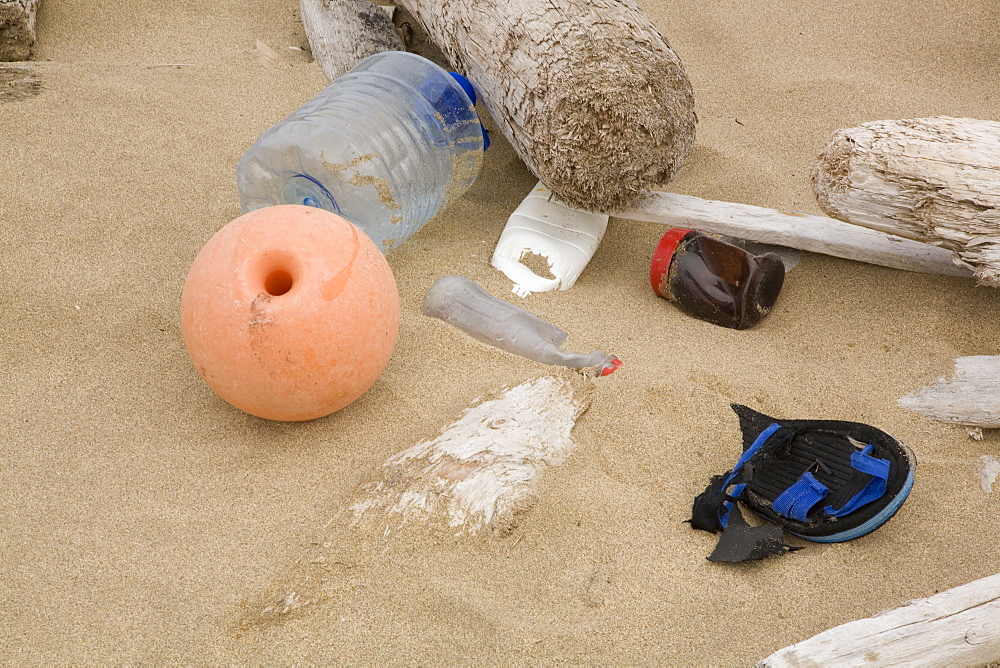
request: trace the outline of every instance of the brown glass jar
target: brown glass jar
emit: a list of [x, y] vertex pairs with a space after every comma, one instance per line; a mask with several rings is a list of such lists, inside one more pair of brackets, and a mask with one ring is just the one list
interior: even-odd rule
[[745, 329], [756, 325], [770, 312], [778, 297], [784, 281], [785, 268], [779, 256], [773, 253], [754, 255], [739, 247], [694, 230], [673, 227], [663, 235], [654, 253], [650, 267], [650, 281], [655, 294], [674, 302], [687, 314], [721, 326], [736, 329]]

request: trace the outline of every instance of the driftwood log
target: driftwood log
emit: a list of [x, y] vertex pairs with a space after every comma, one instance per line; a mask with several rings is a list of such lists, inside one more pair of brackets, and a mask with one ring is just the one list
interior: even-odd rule
[[536, 378], [475, 403], [433, 439], [424, 440], [388, 459], [373, 478], [359, 489], [351, 505], [340, 510], [323, 529], [326, 533], [313, 543], [319, 549], [288, 575], [262, 594], [247, 601], [237, 631], [273, 624], [295, 616], [326, 598], [322, 589], [332, 566], [367, 559], [376, 558], [402, 536], [417, 540], [473, 540], [506, 534], [515, 528], [520, 517], [539, 500], [539, 483], [545, 471], [564, 462], [576, 447], [570, 435], [579, 416], [589, 408], [593, 392], [593, 379], [573, 372]]
[[915, 272], [971, 277], [972, 273], [967, 267], [955, 265], [952, 253], [942, 248], [821, 216], [794, 213], [742, 204], [709, 200], [683, 195], [659, 192], [639, 205], [616, 214], [622, 218], [661, 223], [768, 244], [783, 246]]
[[780, 650], [757, 664], [762, 668], [814, 666], [967, 666], [982, 665], [1000, 660], [1000, 573], [940, 593], [928, 598], [916, 600], [871, 618], [854, 621], [828, 630], [802, 642]]
[[474, 81], [499, 128], [531, 171], [566, 203], [577, 208], [610, 212], [640, 200], [656, 184], [668, 182], [682, 166], [694, 142], [695, 118], [693, 90], [680, 60], [634, 0], [407, 0], [400, 3], [416, 18], [457, 69]]
[[0, 0], [0, 61], [20, 61], [29, 59], [36, 38], [35, 29], [35, 19], [39, 0]]
[[[454, 67], [474, 82], [497, 125], [530, 170], [565, 202], [578, 208], [609, 212], [640, 201], [654, 185], [668, 182], [682, 166], [695, 140], [694, 92], [680, 60], [634, 0], [422, 0], [400, 1]], [[339, 66], [323, 66], [328, 50], [313, 44], [313, 36], [325, 33], [349, 35], [360, 23], [351, 15], [364, 0], [351, 0], [336, 8], [325, 0], [302, 0], [303, 18], [314, 54], [329, 77]], [[341, 20], [345, 27], [320, 26]], [[378, 41], [359, 36], [371, 45]], [[323, 11], [307, 10], [307, 4]]]
[[943, 116], [917, 119], [876, 121], [836, 132], [821, 153], [812, 173], [813, 187], [823, 212], [839, 220], [942, 246], [954, 252], [959, 260], [973, 268], [979, 283], [1000, 288], [1000, 122]]
[[423, 441], [385, 461], [378, 477], [362, 489], [361, 498], [350, 507], [357, 523], [373, 523], [378, 535], [388, 535], [406, 525], [421, 532], [445, 531], [457, 535], [474, 535], [485, 530], [505, 532], [511, 530], [519, 516], [538, 501], [538, 484], [544, 471], [563, 462], [575, 447], [570, 435], [578, 417], [590, 406], [592, 382], [579, 373], [560, 376], [545, 376], [507, 390], [496, 397], [474, 405], [433, 439]]
[[369, 0], [300, 0], [300, 10], [304, 28], [313, 55], [326, 77], [332, 81], [351, 69], [364, 58], [379, 52], [405, 49], [387, 13]]
[[1000, 459], [991, 455], [982, 455], [977, 460], [982, 490], [987, 494], [991, 494], [993, 485], [1000, 473]]
[[1000, 356], [969, 356], [956, 359], [954, 374], [951, 380], [941, 378], [938, 383], [901, 398], [898, 403], [904, 408], [918, 412], [934, 420], [973, 427], [990, 428], [1000, 428]]

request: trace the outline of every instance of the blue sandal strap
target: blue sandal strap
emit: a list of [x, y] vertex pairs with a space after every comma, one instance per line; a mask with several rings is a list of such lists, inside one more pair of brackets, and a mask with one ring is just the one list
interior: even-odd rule
[[841, 517], [847, 515], [868, 504], [881, 498], [885, 493], [890, 472], [890, 461], [870, 456], [874, 446], [869, 444], [861, 451], [855, 451], [851, 456], [851, 461], [853, 468], [861, 472], [872, 476], [863, 489], [837, 510], [828, 505], [824, 510], [830, 517]]
[[772, 510], [778, 514], [802, 522], [806, 522], [808, 513], [814, 506], [827, 496], [830, 491], [828, 487], [815, 478], [811, 472], [806, 471], [797, 481], [778, 496], [772, 504]]
[[[736, 477], [746, 463], [776, 431], [780, 430], [780, 424], [773, 423], [762, 431], [749, 448], [743, 453], [734, 467], [728, 474], [722, 486], [724, 492]], [[719, 516], [719, 525], [724, 528], [727, 526], [729, 516], [734, 502], [727, 500], [722, 505]], [[745, 489], [745, 484], [739, 484], [734, 486], [729, 496], [734, 499], [739, 497]]]
[[719, 525], [723, 528], [727, 527], [730, 514], [734, 506], [734, 500], [739, 498], [744, 492], [746, 485], [745, 483], [741, 483], [734, 486], [727, 496], [727, 500], [722, 503], [722, 508], [719, 517]]

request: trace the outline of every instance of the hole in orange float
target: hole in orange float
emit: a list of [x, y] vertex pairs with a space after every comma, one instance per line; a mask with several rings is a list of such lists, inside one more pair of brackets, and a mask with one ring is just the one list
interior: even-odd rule
[[267, 293], [272, 296], [280, 296], [285, 294], [290, 291], [293, 285], [293, 279], [291, 275], [287, 270], [281, 269], [275, 269], [266, 276], [264, 282], [264, 288]]

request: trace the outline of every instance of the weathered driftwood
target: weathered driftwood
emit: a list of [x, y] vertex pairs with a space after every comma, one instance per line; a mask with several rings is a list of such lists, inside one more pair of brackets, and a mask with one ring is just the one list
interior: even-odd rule
[[562, 376], [546, 376], [511, 388], [496, 398], [474, 405], [433, 440], [423, 441], [386, 461], [377, 479], [363, 488], [361, 497], [351, 508], [358, 523], [371, 522], [383, 536], [408, 525], [424, 532], [442, 530], [455, 534], [475, 534], [484, 530], [503, 531], [512, 529], [518, 515], [532, 507], [538, 499], [537, 485], [545, 469], [562, 463], [575, 447], [570, 435], [577, 418], [590, 406], [590, 381], [576, 373]]
[[954, 263], [952, 253], [936, 246], [907, 239], [825, 217], [795, 213], [729, 202], [706, 200], [695, 197], [661, 192], [636, 207], [615, 214], [622, 218], [667, 224], [764, 243], [790, 247], [909, 271], [967, 277], [973, 275], [970, 270]]
[[978, 464], [981, 487], [986, 494], [990, 494], [994, 483], [1000, 474], [1000, 459], [990, 455], [983, 455], [978, 458], [977, 462]]
[[35, 19], [39, 0], [0, 0], [0, 61], [19, 61], [28, 59], [36, 39], [35, 28]]
[[37, 95], [41, 89], [41, 81], [32, 67], [24, 63], [12, 63], [10, 64], [0, 64], [0, 103], [16, 101]]
[[303, 24], [312, 53], [324, 74], [331, 81], [353, 68], [358, 62], [366, 57], [383, 51], [400, 50], [404, 48], [387, 13], [369, 0], [300, 0], [300, 8]]
[[923, 599], [916, 600], [871, 618], [858, 620], [833, 628], [804, 641], [780, 650], [760, 662], [757, 666], [770, 668], [812, 666], [965, 666], [980, 665], [1000, 660], [1000, 573]]
[[824, 148], [812, 173], [813, 185], [821, 208], [830, 216], [851, 223], [939, 245], [955, 252], [958, 258], [972, 267], [981, 284], [1000, 287], [1000, 122], [962, 118], [932, 117], [918, 119], [877, 121], [838, 131]]
[[899, 399], [899, 404], [904, 408], [915, 411], [935, 420], [974, 427], [1000, 428], [1000, 356], [969, 356], [956, 359], [953, 378], [949, 381], [942, 377], [938, 383]]
[[432, 440], [426, 440], [388, 459], [371, 481], [363, 485], [349, 505], [338, 512], [312, 544], [316, 548], [288, 574], [259, 595], [245, 601], [237, 632], [282, 622], [304, 612], [328, 597], [323, 589], [333, 570], [342, 580], [342, 566], [369, 560], [391, 548], [396, 538], [418, 541], [465, 540], [503, 535], [515, 528], [518, 518], [539, 500], [538, 483], [546, 470], [562, 463], [575, 447], [570, 435], [578, 417], [590, 406], [594, 379], [574, 372], [533, 379], [473, 405]]
[[579, 208], [609, 212], [638, 201], [653, 185], [669, 181], [681, 166], [694, 142], [695, 115], [693, 91], [681, 61], [633, 0], [405, 0], [400, 2], [419, 22], [456, 69], [474, 81], [495, 122], [531, 171], [566, 203]]
[[407, 51], [417, 54], [434, 62], [444, 69], [450, 69], [451, 66], [447, 58], [437, 45], [433, 42], [419, 23], [403, 6], [393, 6], [392, 16], [393, 24]]
[[[669, 181], [683, 164], [694, 142], [694, 94], [681, 62], [633, 0], [454, 0], [445, 4], [431, 0], [407, 0], [400, 5], [419, 23], [418, 41], [435, 43], [428, 56], [434, 59], [439, 48], [454, 67], [473, 79], [496, 123], [532, 172], [570, 205], [589, 210], [612, 211], [639, 200], [654, 185]], [[333, 79], [362, 58], [390, 41], [393, 49], [401, 48], [381, 20], [374, 20], [368, 0], [301, 0], [303, 20], [313, 53], [327, 77]]]

